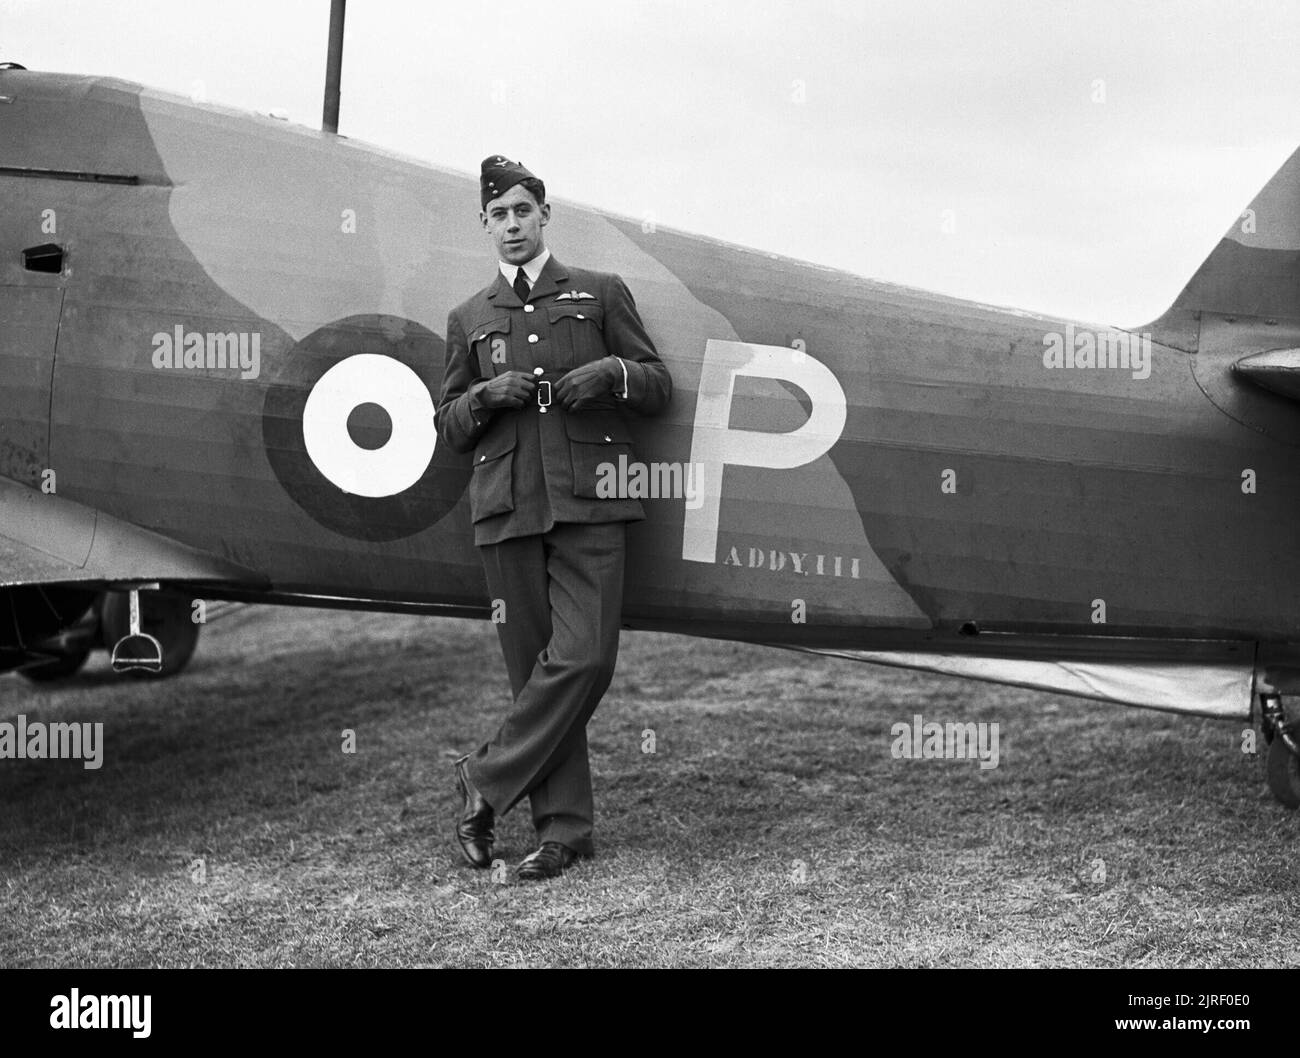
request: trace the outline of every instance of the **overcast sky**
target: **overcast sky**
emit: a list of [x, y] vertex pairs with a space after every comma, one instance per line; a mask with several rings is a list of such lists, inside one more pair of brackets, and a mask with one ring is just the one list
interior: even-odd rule
[[[1272, 2], [964, 2], [960, 0], [646, 0], [354, 1], [349, 5], [340, 131], [351, 137], [476, 174], [483, 156], [499, 152], [524, 161], [556, 195], [679, 228], [943, 293], [1102, 323], [1137, 326], [1161, 313], [1244, 206], [1300, 142], [1300, 2]], [[207, 99], [319, 127], [329, 0], [0, 0], [0, 58], [36, 69], [111, 75], [190, 96], [199, 84]]]

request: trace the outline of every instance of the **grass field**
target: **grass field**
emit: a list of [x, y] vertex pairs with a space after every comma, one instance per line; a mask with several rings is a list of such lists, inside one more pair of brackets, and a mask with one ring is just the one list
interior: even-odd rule
[[[1241, 753], [1241, 724], [1170, 716], [758, 647], [625, 632], [617, 677], [590, 728], [597, 801], [597, 859], [548, 885], [465, 868], [453, 843], [452, 759], [490, 733], [509, 696], [494, 632], [485, 622], [250, 607], [207, 628], [191, 667], [177, 679], [153, 683], [113, 677], [102, 654], [67, 685], [40, 689], [13, 675], [0, 678], [0, 719], [102, 721], [106, 751], [99, 771], [72, 761], [0, 760], [0, 966], [1300, 966], [1297, 817], [1266, 794], [1263, 759]], [[999, 723], [1000, 765], [892, 758], [890, 728], [919, 712], [926, 720]], [[533, 845], [526, 808], [499, 824], [497, 853], [512, 867]], [[355, 732], [356, 753], [342, 753], [344, 728]]]

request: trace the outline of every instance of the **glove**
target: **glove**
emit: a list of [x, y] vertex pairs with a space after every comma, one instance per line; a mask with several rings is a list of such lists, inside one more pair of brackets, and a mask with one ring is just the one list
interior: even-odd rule
[[567, 413], [601, 407], [612, 407], [615, 388], [622, 385], [622, 371], [616, 358], [608, 356], [577, 367], [563, 376], [554, 386], [555, 397]]
[[536, 380], [530, 375], [521, 371], [510, 371], [497, 376], [475, 389], [471, 398], [471, 408], [476, 398], [481, 406], [488, 409], [520, 408], [531, 399], [536, 387]]

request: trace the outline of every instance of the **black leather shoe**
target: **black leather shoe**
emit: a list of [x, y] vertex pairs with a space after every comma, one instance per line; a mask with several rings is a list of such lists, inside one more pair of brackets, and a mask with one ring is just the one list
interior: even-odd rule
[[561, 843], [553, 841], [544, 841], [540, 848], [527, 856], [518, 866], [518, 876], [520, 880], [546, 880], [560, 876], [577, 858], [591, 858], [590, 854], [581, 854]]
[[457, 789], [464, 802], [461, 818], [455, 828], [456, 836], [464, 857], [471, 866], [482, 869], [490, 867], [492, 860], [492, 850], [495, 836], [494, 829], [495, 811], [472, 784], [466, 767], [467, 755], [455, 760], [454, 767]]

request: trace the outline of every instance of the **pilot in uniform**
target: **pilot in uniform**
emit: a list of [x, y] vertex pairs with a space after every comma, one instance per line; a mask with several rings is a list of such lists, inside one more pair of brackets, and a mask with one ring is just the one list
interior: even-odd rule
[[521, 165], [496, 155], [482, 161], [480, 220], [493, 239], [500, 259], [497, 279], [450, 312], [447, 328], [446, 365], [436, 416], [439, 440], [459, 452], [473, 452], [470, 511], [514, 700], [495, 736], [455, 763], [456, 788], [465, 802], [455, 831], [466, 861], [479, 868], [491, 866], [495, 819], [527, 795], [540, 846], [519, 865], [520, 879], [554, 878], [576, 858], [592, 856], [593, 804], [585, 727], [612, 678], [617, 654], [624, 577], [625, 523], [645, 517], [638, 499], [597, 496], [598, 467], [636, 459], [625, 415], [661, 413], [671, 397], [671, 378], [645, 331], [627, 287], [617, 275], [564, 266], [545, 248], [541, 233], [550, 216], [543, 183]]

